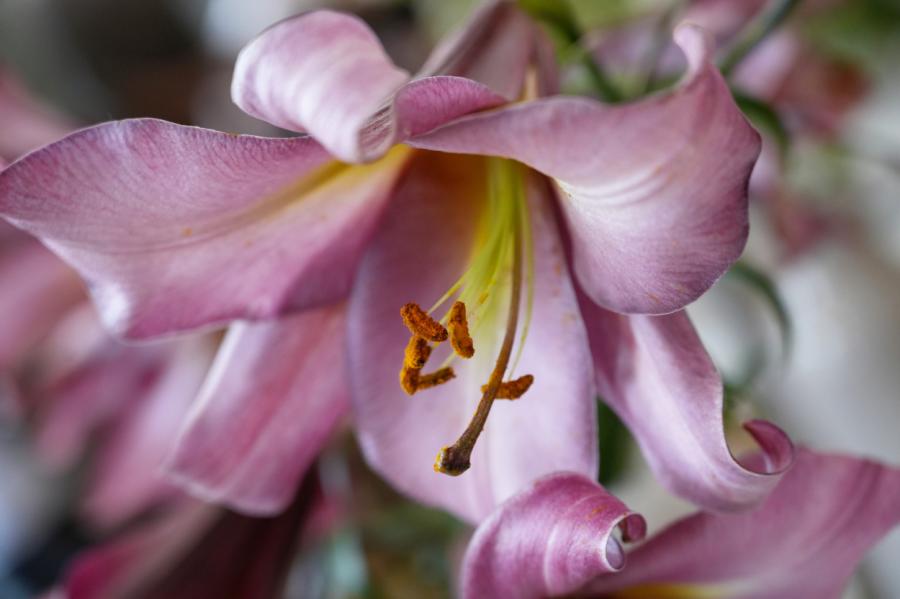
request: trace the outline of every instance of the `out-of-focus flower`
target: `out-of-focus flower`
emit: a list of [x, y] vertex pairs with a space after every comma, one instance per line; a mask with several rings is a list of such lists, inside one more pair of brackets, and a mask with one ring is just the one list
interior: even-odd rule
[[215, 344], [206, 335], [142, 346], [127, 346], [111, 338], [100, 327], [88, 305], [83, 310], [70, 316], [47, 341], [41, 365], [48, 371], [41, 373], [39, 387], [25, 389], [35, 431], [36, 451], [45, 463], [58, 470], [71, 468], [88, 457], [78, 506], [80, 519], [91, 529], [109, 530], [171, 499], [178, 490], [163, 476], [162, 464], [175, 439], [178, 428], [209, 369]]
[[[781, 431], [763, 422], [747, 425], [771, 459], [764, 469], [746, 470], [729, 455], [721, 427], [721, 384], [681, 307], [705, 291], [739, 255], [746, 238], [746, 184], [760, 145], [711, 61], [712, 44], [700, 29], [687, 25], [675, 31], [690, 66], [685, 80], [671, 93], [614, 108], [583, 98], [534, 98], [555, 88], [544, 45], [534, 25], [509, 2], [494, 2], [434, 53], [415, 79], [392, 64], [370, 30], [356, 18], [329, 12], [312, 13], [275, 26], [243, 50], [236, 67], [232, 96], [244, 110], [275, 125], [310, 135], [284, 140], [237, 136], [150, 120], [114, 122], [85, 130], [15, 163], [0, 176], [0, 214], [39, 237], [83, 274], [108, 326], [131, 337], [147, 337], [248, 319], [232, 328], [170, 463], [176, 475], [201, 494], [252, 512], [271, 513], [287, 505], [302, 474], [352, 398], [359, 436], [368, 461], [404, 492], [476, 521], [539, 475], [567, 468], [592, 477], [597, 469], [595, 397], [598, 388], [631, 427], [656, 472], [672, 490], [710, 509], [731, 510], [750, 506], [767, 494], [790, 459], [790, 444]], [[561, 209], [573, 250], [574, 279], [565, 256], [555, 208]], [[466, 429], [460, 439], [440, 452], [435, 469], [464, 477], [436, 477], [430, 470], [435, 448]], [[433, 350], [440, 366], [431, 374], [421, 373]], [[396, 371], [407, 393], [438, 386], [413, 399], [403, 396]], [[427, 313], [410, 302], [436, 302]], [[401, 306], [409, 331], [405, 332], [396, 313]], [[484, 439], [475, 443], [494, 407]]]
[[812, 599], [838, 597], [863, 554], [900, 520], [900, 470], [866, 460], [800, 450], [795, 464], [765, 501], [757, 509], [737, 515], [700, 513], [679, 520], [628, 554], [626, 559], [612, 533], [617, 525], [623, 530], [623, 540], [639, 539], [643, 531], [626, 507], [592, 481], [570, 474], [547, 477], [500, 507], [476, 532], [467, 551], [463, 568], [463, 596], [469, 599], [496, 597], [535, 598], [561, 594], [594, 597], [674, 598], [721, 597], [747, 599], [785, 597]]
[[79, 555], [72, 562], [60, 586], [50, 597], [68, 597], [74, 599], [150, 598], [163, 597], [169, 598], [224, 597], [259, 599], [279, 597], [295, 550], [306, 527], [315, 520], [312, 516], [320, 498], [316, 475], [311, 475], [295, 501], [277, 518], [253, 518], [233, 513], [182, 496], [165, 511], [119, 536]]

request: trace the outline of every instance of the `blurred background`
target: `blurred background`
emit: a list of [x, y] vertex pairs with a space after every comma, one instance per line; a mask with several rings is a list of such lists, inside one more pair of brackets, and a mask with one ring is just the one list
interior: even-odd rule
[[[728, 422], [762, 414], [780, 424], [800, 445], [873, 457], [900, 466], [900, 68], [900, 0], [806, 0], [728, 74], [740, 106], [764, 135], [765, 147], [751, 184], [753, 227], [747, 254], [737, 267], [689, 310], [726, 380]], [[5, 284], [17, 269], [35, 270], [34, 286], [45, 291], [37, 330], [0, 360], [0, 598], [29, 597], [47, 590], [62, 577], [73, 556], [121, 533], [179, 494], [164, 483], [148, 482], [162, 453], [159, 430], [174, 432], [208, 366], [219, 336], [147, 346], [121, 346], [101, 333], [77, 281], [50, 256], [4, 228], [0, 232], [0, 324], [0, 333], [14, 335], [23, 291]], [[267, 26], [296, 13], [325, 6], [356, 12], [373, 27], [396, 62], [414, 72], [440, 35], [463, 21], [474, 0], [0, 0], [0, 157], [9, 161], [76, 128], [111, 119], [147, 116], [234, 132], [277, 136], [283, 133], [242, 113], [230, 102], [231, 67], [240, 48]], [[305, 533], [288, 579], [287, 594], [293, 597], [452, 597], [457, 563], [470, 531], [448, 516], [404, 501], [367, 470], [349, 436], [336, 439], [318, 465], [317, 497], [325, 497], [317, 529]], [[578, 39], [558, 39], [566, 92], [594, 94], [582, 57], [592, 56], [628, 99], [671, 85], [681, 68], [665, 33], [687, 17], [709, 27], [725, 46], [767, 3], [753, 0], [565, 0], [577, 21]], [[605, 482], [657, 529], [691, 508], [676, 502], [654, 483], [622, 426], [606, 411], [601, 419]], [[894, 531], [867, 559], [848, 592], [848, 598], [900, 597], [900, 533]]]

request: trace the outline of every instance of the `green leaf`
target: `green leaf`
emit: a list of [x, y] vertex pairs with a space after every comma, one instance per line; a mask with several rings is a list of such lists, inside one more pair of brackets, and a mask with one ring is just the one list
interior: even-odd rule
[[604, 486], [616, 481], [621, 477], [625, 470], [632, 445], [631, 436], [627, 428], [613, 411], [602, 399], [598, 397], [598, 427], [600, 462], [599, 482]]

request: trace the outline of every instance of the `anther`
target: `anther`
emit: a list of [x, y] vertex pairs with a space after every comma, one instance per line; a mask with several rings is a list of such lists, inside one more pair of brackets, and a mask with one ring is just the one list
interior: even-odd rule
[[414, 335], [421, 337], [432, 342], [439, 343], [448, 339], [448, 332], [446, 328], [437, 321], [432, 318], [420, 307], [414, 303], [407, 303], [401, 309], [400, 313], [404, 323]]
[[433, 373], [418, 376], [417, 386], [417, 390], [423, 390], [443, 384], [456, 377], [452, 367], [443, 367]]
[[399, 374], [401, 388], [409, 395], [413, 395], [417, 391], [419, 382], [419, 369], [415, 369], [404, 365]]
[[[502, 382], [499, 386], [496, 394], [495, 399], [504, 399], [513, 400], [518, 399], [528, 391], [534, 380], [533, 375], [527, 374], [510, 381]], [[487, 391], [488, 385], [482, 385], [482, 394]]]
[[418, 336], [413, 336], [410, 340], [405, 350], [404, 361], [404, 366], [413, 369], [420, 369], [424, 367], [431, 354], [432, 348], [428, 344], [427, 340]]
[[466, 308], [464, 303], [460, 301], [456, 301], [452, 306], [449, 315], [449, 320], [448, 324], [451, 344], [457, 355], [467, 359], [473, 357], [475, 351], [473, 341], [470, 335], [466, 315]]

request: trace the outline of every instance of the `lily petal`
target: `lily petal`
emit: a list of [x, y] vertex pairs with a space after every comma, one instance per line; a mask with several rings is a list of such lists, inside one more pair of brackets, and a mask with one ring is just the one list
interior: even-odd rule
[[864, 553], [900, 521], [900, 470], [867, 460], [800, 450], [796, 463], [765, 502], [757, 510], [739, 515], [697, 514], [676, 522], [628, 555], [629, 568], [620, 573], [601, 577], [588, 588], [593, 593], [608, 593], [626, 589], [622, 597], [717, 597], [737, 599], [769, 599], [779, 597], [802, 599], [837, 599]]
[[463, 598], [472, 599], [503, 597], [524, 599], [563, 595], [574, 592], [599, 575], [621, 570], [625, 564], [625, 554], [614, 533], [619, 527], [626, 541], [639, 541], [645, 536], [646, 525], [642, 517], [632, 512], [619, 500], [589, 478], [569, 473], [558, 473], [543, 478], [506, 502], [479, 526], [468, 547], [463, 564]]
[[[486, 189], [481, 160], [423, 152], [400, 187], [379, 234], [363, 262], [348, 312], [350, 376], [358, 436], [369, 463], [401, 490], [426, 503], [438, 505], [473, 523], [487, 516], [495, 506], [541, 475], [564, 469], [594, 476], [597, 468], [595, 397], [587, 342], [548, 197], [531, 194], [535, 264], [533, 313], [529, 332], [515, 375], [533, 374], [536, 380], [526, 395], [515, 401], [497, 401], [471, 458], [471, 469], [455, 478], [433, 472], [435, 454], [458, 438], [469, 422], [494, 362], [503, 333], [502, 316], [496, 328], [487, 323], [475, 337], [475, 358], [454, 363], [455, 380], [409, 397], [399, 388], [398, 375], [409, 336], [399, 317], [399, 308], [411, 300], [427, 306], [443, 294], [465, 270]], [[443, 358], [437, 349], [431, 361], [435, 369]]]
[[505, 99], [482, 84], [458, 77], [432, 77], [410, 82], [407, 73], [393, 64], [374, 33], [360, 18], [351, 15], [322, 10], [286, 20], [270, 28], [242, 50], [236, 62], [232, 91], [233, 101], [248, 114], [289, 130], [307, 131], [327, 148], [330, 153], [345, 162], [360, 162], [375, 159], [405, 137], [429, 130], [464, 114], [503, 103]]
[[106, 325], [128, 337], [147, 337], [242, 318], [263, 318], [339, 300], [348, 292], [359, 259], [406, 158], [402, 147], [379, 163], [351, 168], [330, 162], [326, 151], [310, 138], [276, 139], [232, 135], [153, 120], [133, 120], [109, 123], [85, 130], [29, 155], [0, 173], [0, 216], [33, 233], [78, 270], [87, 281]]
[[688, 58], [689, 68], [686, 78], [674, 91], [628, 105], [606, 106], [589, 99], [558, 97], [539, 100], [466, 117], [410, 141], [410, 145], [436, 150], [504, 156], [517, 159], [557, 179], [566, 197], [562, 203], [572, 236], [575, 271], [584, 290], [596, 302], [618, 312], [663, 314], [678, 310], [708, 289], [740, 255], [748, 234], [747, 182], [760, 149], [760, 139], [735, 104], [725, 82], [712, 63], [712, 45], [705, 32], [692, 25], [680, 25], [674, 36]]
[[596, 367], [598, 389], [601, 395], [630, 429], [654, 473], [670, 491], [706, 509], [718, 511], [733, 511], [749, 508], [763, 499], [774, 487], [792, 460], [792, 443], [782, 431], [768, 422], [753, 421], [744, 425], [762, 448], [767, 459], [763, 467], [750, 470], [737, 462], [730, 453], [723, 431], [723, 395], [721, 379], [684, 311], [664, 316], [625, 316], [604, 310], [582, 296], [581, 309], [587, 327]]
[[346, 387], [344, 365], [344, 308], [340, 306], [311, 311], [263, 323], [237, 323], [230, 328], [211, 372], [167, 463], [168, 472], [192, 493], [210, 501], [224, 502], [233, 508], [249, 514], [275, 514], [284, 509], [296, 492], [298, 482], [349, 408], [349, 393]]

